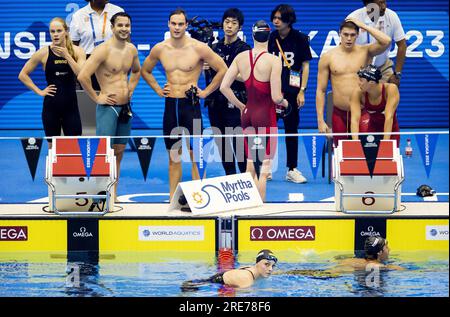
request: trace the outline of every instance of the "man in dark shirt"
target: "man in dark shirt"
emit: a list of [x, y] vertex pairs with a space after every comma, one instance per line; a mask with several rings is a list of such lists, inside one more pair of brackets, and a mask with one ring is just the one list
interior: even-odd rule
[[[282, 89], [284, 96], [292, 107], [292, 109], [283, 119], [286, 134], [293, 134], [298, 133], [299, 117], [299, 109], [304, 106], [305, 100], [305, 95], [309, 74], [309, 62], [312, 58], [310, 49], [308, 36], [297, 30], [291, 26], [296, 22], [296, 15], [294, 10], [290, 5], [280, 4], [272, 11], [271, 20], [276, 30], [271, 33], [269, 40], [269, 52], [280, 57], [283, 63], [282, 76]], [[307, 180], [297, 168], [298, 158], [298, 136], [293, 137], [286, 137], [287, 166], [288, 170], [286, 176], [286, 180], [296, 183], [305, 183]]]
[[[227, 98], [218, 90], [207, 98], [205, 103], [208, 107], [208, 112], [211, 126], [214, 134], [223, 134], [227, 135], [236, 134], [242, 134], [241, 121], [241, 113], [238, 107], [228, 102]], [[238, 8], [232, 8], [225, 11], [222, 18], [222, 22], [224, 33], [224, 38], [220, 39], [212, 48], [214, 52], [220, 56], [229, 67], [237, 55], [242, 52], [252, 48], [238, 37], [238, 33], [242, 28], [244, 21], [243, 13]], [[246, 171], [246, 159], [244, 153], [244, 139], [235, 137], [231, 138], [221, 138], [215, 138], [226, 175], [236, 174], [236, 160], [241, 173]], [[246, 97], [245, 86], [243, 82], [235, 81], [231, 87], [237, 98], [244, 103], [246, 103]], [[209, 72], [211, 77], [215, 77], [215, 72], [205, 64], [205, 72]]]

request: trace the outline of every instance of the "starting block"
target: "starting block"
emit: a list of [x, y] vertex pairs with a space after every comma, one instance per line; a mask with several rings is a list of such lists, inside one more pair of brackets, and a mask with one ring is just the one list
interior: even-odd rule
[[402, 158], [394, 140], [382, 140], [381, 139], [372, 177], [370, 175], [367, 163], [360, 140], [340, 140], [333, 159], [333, 180], [335, 184], [335, 194], [336, 210], [346, 213], [359, 213], [388, 214], [398, 211], [398, 207], [401, 201], [401, 185], [404, 180], [404, 174]]
[[[98, 148], [90, 150], [90, 140], [95, 139], [92, 137], [52, 137], [52, 148], [50, 149], [46, 158], [46, 174], [45, 181], [48, 185], [49, 199], [49, 211], [59, 214], [70, 215], [103, 215], [109, 211], [113, 210], [115, 198], [113, 185], [117, 182], [116, 171], [116, 160], [113, 149], [110, 148], [110, 137], [102, 137], [94, 138], [98, 140]], [[87, 175], [86, 168], [79, 141], [81, 139], [86, 139], [85, 143], [89, 148], [86, 153], [89, 164], [92, 164], [90, 175]], [[95, 154], [91, 155], [95, 150]]]

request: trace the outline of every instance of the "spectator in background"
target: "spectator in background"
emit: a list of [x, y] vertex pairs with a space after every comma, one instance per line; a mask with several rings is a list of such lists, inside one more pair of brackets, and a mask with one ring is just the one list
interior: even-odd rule
[[[393, 83], [399, 86], [403, 67], [406, 56], [407, 45], [406, 44], [405, 33], [400, 20], [396, 12], [387, 8], [386, 0], [363, 0], [364, 7], [350, 13], [348, 17], [353, 17], [363, 22], [367, 25], [376, 28], [391, 37], [398, 47], [395, 68], [393, 61], [389, 58], [390, 46], [382, 53], [374, 57], [372, 63], [382, 71], [382, 82], [386, 82]], [[376, 39], [367, 32], [362, 29], [355, 43], [362, 45], [376, 42]], [[379, 6], [377, 10], [375, 5]]]
[[[282, 82], [282, 91], [285, 97], [292, 106], [292, 110], [283, 118], [285, 133], [292, 134], [298, 133], [299, 117], [299, 109], [305, 105], [305, 95], [309, 74], [309, 62], [312, 58], [308, 36], [293, 28], [293, 25], [296, 21], [296, 15], [294, 10], [291, 6], [284, 4], [280, 4], [271, 12], [271, 20], [276, 30], [270, 34], [268, 48], [269, 52], [279, 57], [282, 61], [283, 65], [281, 78]], [[286, 137], [287, 169], [286, 180], [296, 183], [304, 183], [308, 181], [297, 168], [298, 160], [298, 136]]]
[[[120, 7], [109, 3], [109, 0], [85, 0], [88, 4], [74, 13], [70, 25], [70, 36], [74, 44], [80, 46], [86, 53], [88, 59], [95, 47], [107, 40], [111, 38], [113, 34], [111, 28], [110, 20], [116, 13], [125, 11]], [[93, 88], [98, 91], [100, 90], [98, 82], [94, 74], [91, 79]]]

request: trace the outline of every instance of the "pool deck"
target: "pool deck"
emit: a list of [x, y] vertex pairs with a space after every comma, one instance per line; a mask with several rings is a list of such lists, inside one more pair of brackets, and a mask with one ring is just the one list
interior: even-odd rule
[[[280, 217], [313, 218], [317, 217], [324, 218], [346, 218], [365, 217], [369, 216], [378, 217], [420, 218], [449, 217], [449, 202], [414, 202], [412, 203], [401, 203], [402, 210], [391, 214], [372, 214], [368, 213], [348, 214], [335, 211], [335, 203], [267, 203], [260, 207], [227, 212], [217, 212], [205, 213], [201, 215], [194, 215], [191, 213], [178, 210], [168, 211], [169, 204], [145, 203], [120, 203], [116, 204], [116, 208], [120, 207], [124, 209], [115, 212], [111, 212], [99, 217], [108, 218], [154, 218], [169, 218], [226, 217], [238, 216], [243, 217], [247, 216], [252, 217]], [[48, 204], [33, 204], [0, 204], [0, 219], [15, 218], [22, 218], [63, 217], [67, 215], [59, 215], [45, 212], [41, 209]], [[77, 217], [90, 216], [88, 212]]]

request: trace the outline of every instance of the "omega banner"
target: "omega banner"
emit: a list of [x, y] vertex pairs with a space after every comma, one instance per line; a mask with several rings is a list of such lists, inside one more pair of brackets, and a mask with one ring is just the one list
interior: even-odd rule
[[355, 219], [333, 218], [326, 219], [322, 218], [291, 218], [275, 217], [271, 218], [265, 217], [237, 216], [235, 226], [237, 229], [237, 236], [235, 248], [239, 251], [240, 258], [243, 262], [254, 260], [255, 253], [262, 249], [269, 249], [271, 250], [286, 262], [293, 262], [297, 263], [303, 259], [315, 254], [327, 253], [346, 254], [353, 254], [354, 244]]
[[263, 203], [255, 184], [250, 173], [239, 174], [185, 182], [179, 183], [175, 193], [174, 198], [170, 204], [169, 211], [173, 210], [177, 210], [183, 207], [183, 195], [193, 214], [198, 215], [256, 207], [261, 206]]

